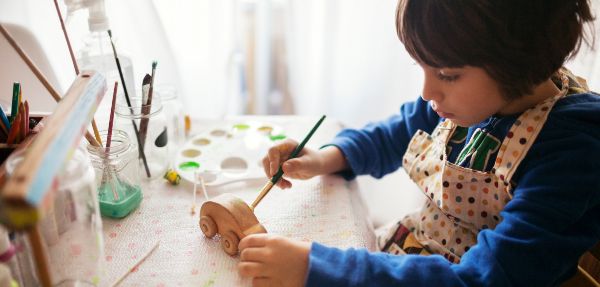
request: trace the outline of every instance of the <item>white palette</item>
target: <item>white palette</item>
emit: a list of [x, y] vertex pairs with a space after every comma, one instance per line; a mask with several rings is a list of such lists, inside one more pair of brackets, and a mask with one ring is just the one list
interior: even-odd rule
[[281, 128], [270, 124], [258, 122], [242, 122], [216, 128], [194, 136], [184, 144], [177, 154], [175, 160], [175, 168], [182, 178], [193, 183], [196, 175], [202, 176], [207, 186], [212, 186], [226, 184], [231, 182], [266, 178], [262, 166], [262, 159], [267, 153], [269, 148], [279, 141], [285, 138], [284, 134]]

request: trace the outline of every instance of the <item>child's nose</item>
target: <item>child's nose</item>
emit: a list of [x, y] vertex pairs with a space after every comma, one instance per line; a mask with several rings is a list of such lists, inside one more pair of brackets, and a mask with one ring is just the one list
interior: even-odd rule
[[429, 78], [431, 77], [425, 76], [422, 93], [421, 97], [426, 101], [432, 101], [441, 102], [443, 95], [442, 91], [439, 89], [436, 83], [435, 79], [433, 79]]

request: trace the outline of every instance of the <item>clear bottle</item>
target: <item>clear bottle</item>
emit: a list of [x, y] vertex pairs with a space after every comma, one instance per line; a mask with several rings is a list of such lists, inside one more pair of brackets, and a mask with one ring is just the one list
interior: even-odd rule
[[[151, 105], [142, 105], [142, 97], [140, 96], [130, 96], [130, 106], [126, 101], [125, 96], [119, 94], [115, 109], [115, 123], [118, 129], [126, 132], [133, 145], [135, 145], [144, 152], [139, 152], [140, 177], [145, 180], [151, 180], [163, 177], [168, 167], [169, 159], [168, 147], [169, 143], [169, 138], [167, 124], [167, 120], [164, 113], [160, 94], [154, 90]], [[142, 91], [138, 91], [140, 95]]]
[[[102, 226], [98, 205], [94, 172], [86, 153], [80, 149], [76, 149], [72, 157], [62, 169], [55, 178], [56, 188], [53, 192], [54, 196], [48, 204], [44, 215], [39, 224], [50, 262], [49, 266], [53, 281], [53, 285], [67, 286], [82, 285], [98, 285], [101, 276], [104, 253]], [[6, 171], [9, 176], [23, 159], [24, 151], [16, 151], [8, 158], [6, 164]], [[31, 254], [22, 254], [18, 259], [24, 261], [19, 263], [22, 274], [38, 274], [27, 261]], [[24, 233], [18, 233], [15, 241], [22, 245], [26, 253], [30, 253], [28, 242]], [[30, 282], [37, 278], [28, 278]], [[26, 282], [24, 286], [30, 286]]]
[[178, 96], [176, 87], [173, 85], [163, 84], [157, 86], [155, 90], [161, 98], [164, 113], [166, 118], [169, 142], [169, 158], [173, 159], [178, 148], [182, 146], [185, 140], [185, 124], [184, 119], [183, 104]]
[[[129, 214], [139, 206], [142, 200], [142, 194], [137, 157], [137, 147], [130, 140], [127, 134], [120, 130], [114, 129], [111, 138], [111, 144], [109, 148], [88, 145], [87, 147], [96, 175], [95, 180], [98, 187], [98, 196], [101, 214], [106, 217], [119, 218], [123, 218]], [[101, 131], [101, 135], [104, 143], [106, 143], [107, 131]]]
[[[123, 49], [119, 49], [118, 40], [118, 35], [113, 34], [113, 42], [115, 46], [120, 66], [125, 84], [122, 83], [110, 38], [108, 34], [109, 26], [109, 21], [106, 15], [104, 0], [88, 0], [76, 1], [70, 0], [73, 2], [70, 6], [74, 11], [87, 9], [88, 13], [85, 21], [72, 17], [67, 17], [67, 19], [74, 18], [72, 23], [67, 23], [71, 31], [79, 31], [81, 43], [77, 50], [77, 61], [80, 71], [87, 70], [95, 70], [101, 73], [106, 77], [109, 87], [116, 81], [120, 83], [120, 89], [127, 87], [128, 94], [132, 94], [135, 90], [135, 85], [133, 68], [131, 59]], [[106, 92], [105, 96], [98, 108], [97, 115], [100, 115], [99, 121], [103, 120], [102, 115], [109, 115], [112, 96], [112, 89], [108, 88]], [[76, 13], [70, 12], [68, 16], [81, 16]], [[82, 28], [82, 26], [87, 26], [87, 30]]]

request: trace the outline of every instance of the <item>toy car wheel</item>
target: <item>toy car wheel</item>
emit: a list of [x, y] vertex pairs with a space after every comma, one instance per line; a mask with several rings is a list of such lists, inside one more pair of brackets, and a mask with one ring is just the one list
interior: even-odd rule
[[238, 248], [239, 240], [236, 234], [230, 231], [220, 235], [222, 236], [221, 241], [221, 245], [224, 251], [228, 254], [232, 256], [236, 255], [238, 251]]
[[206, 237], [211, 238], [217, 233], [217, 227], [213, 219], [209, 216], [201, 216], [199, 224], [202, 231]]

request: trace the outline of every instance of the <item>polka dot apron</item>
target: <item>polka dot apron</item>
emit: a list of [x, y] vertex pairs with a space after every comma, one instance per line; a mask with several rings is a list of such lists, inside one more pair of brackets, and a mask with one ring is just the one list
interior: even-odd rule
[[449, 120], [442, 120], [430, 135], [420, 130], [413, 136], [403, 159], [403, 166], [411, 178], [427, 196], [427, 200], [420, 210], [406, 216], [396, 223], [378, 232], [377, 243], [379, 250], [394, 254], [441, 254], [452, 263], [458, 263], [462, 255], [477, 243], [476, 238], [479, 231], [488, 228], [493, 229], [501, 220], [499, 213], [510, 200], [515, 183], [510, 180], [542, 128], [551, 109], [557, 101], [568, 93], [570, 85], [579, 85], [566, 70], [560, 70], [558, 83], [562, 83], [561, 92], [523, 113], [515, 122], [501, 144], [494, 166], [489, 173], [463, 167], [447, 161], [446, 147], [457, 126]]

